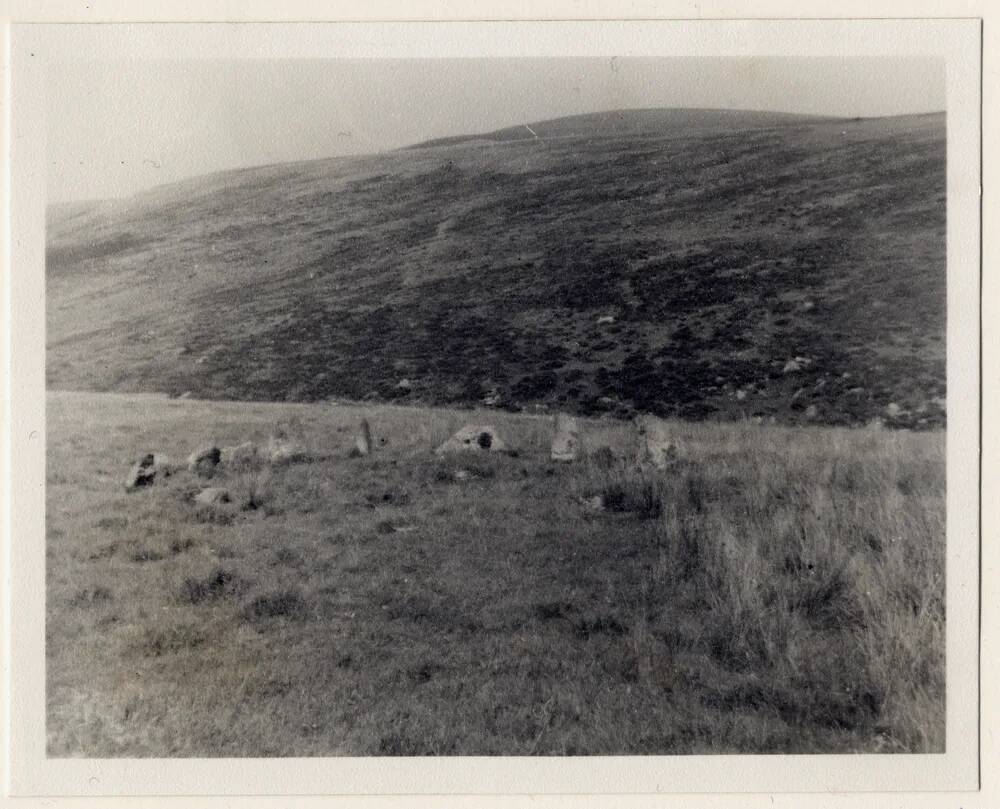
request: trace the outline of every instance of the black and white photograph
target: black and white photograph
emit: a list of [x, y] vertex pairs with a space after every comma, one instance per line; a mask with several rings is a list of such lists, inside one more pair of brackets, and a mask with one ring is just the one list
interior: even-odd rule
[[45, 63], [43, 108], [44, 400], [44, 756], [48, 759], [258, 759], [460, 757], [698, 757], [949, 753], [949, 701], [964, 698], [950, 677], [947, 640], [956, 619], [950, 608], [950, 552], [976, 557], [978, 537], [952, 532], [952, 396], [972, 402], [950, 354], [949, 138], [954, 134], [946, 59], [936, 54], [745, 55], [733, 54], [249, 57], [55, 58]]

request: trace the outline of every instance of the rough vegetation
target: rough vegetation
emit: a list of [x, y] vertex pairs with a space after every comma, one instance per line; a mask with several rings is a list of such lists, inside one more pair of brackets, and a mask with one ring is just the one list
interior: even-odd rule
[[757, 113], [654, 110], [580, 117], [531, 125], [541, 138], [529, 137], [524, 127], [391, 153], [229, 172], [167, 186], [124, 201], [53, 207], [49, 212], [47, 255], [47, 368], [49, 387], [106, 391], [157, 391], [218, 399], [314, 401], [332, 398], [560, 410], [584, 415], [648, 413], [691, 420], [755, 418], [787, 423], [858, 424], [882, 417], [888, 426], [939, 428], [945, 421], [945, 115], [837, 120]]
[[[569, 464], [550, 461], [551, 419], [480, 412], [515, 444], [516, 454], [471, 453], [437, 456], [431, 450], [470, 419], [470, 414], [439, 409], [219, 403], [151, 396], [49, 392], [48, 416], [46, 677], [48, 753], [55, 756], [166, 756], [919, 752], [944, 750], [944, 434], [726, 424], [675, 424], [681, 453], [662, 471], [625, 462], [631, 431], [612, 421], [581, 421], [581, 459]], [[266, 442], [275, 433], [296, 437], [306, 451], [278, 465], [261, 456], [217, 465], [211, 483], [231, 491], [231, 501], [198, 508], [189, 495], [206, 483], [187, 468], [129, 492], [121, 483], [132, 461], [154, 450], [181, 459], [196, 446]], [[369, 456], [349, 457], [362, 415], [379, 442]]]

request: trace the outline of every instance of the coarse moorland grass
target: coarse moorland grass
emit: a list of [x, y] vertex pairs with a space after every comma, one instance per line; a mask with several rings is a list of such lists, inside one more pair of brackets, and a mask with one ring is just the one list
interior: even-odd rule
[[[945, 473], [943, 433], [676, 423], [679, 457], [666, 472], [641, 471], [628, 462], [629, 429], [611, 421], [584, 421], [585, 459], [557, 466], [548, 459], [551, 420], [520, 415], [391, 407], [250, 404], [171, 400], [156, 395], [48, 393], [47, 581], [47, 739], [52, 756], [236, 756], [893, 752], [943, 751], [945, 736]], [[277, 467], [221, 468], [209, 484], [230, 489], [232, 503], [197, 510], [189, 497], [203, 484], [185, 470], [128, 495], [121, 484], [133, 459], [154, 449], [180, 460], [197, 445], [265, 441], [278, 426], [294, 424], [312, 459]], [[436, 458], [431, 447], [465, 423], [493, 423], [518, 454]], [[368, 416], [379, 448], [369, 458], [347, 458], [360, 417]], [[588, 505], [600, 494], [604, 510]]]

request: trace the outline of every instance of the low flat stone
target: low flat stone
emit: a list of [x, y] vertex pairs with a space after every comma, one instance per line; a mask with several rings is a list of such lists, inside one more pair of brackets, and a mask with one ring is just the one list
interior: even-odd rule
[[266, 452], [269, 463], [273, 465], [280, 465], [308, 460], [309, 454], [303, 445], [295, 439], [285, 436], [270, 436]]
[[444, 454], [469, 451], [476, 452], [509, 453], [513, 451], [499, 435], [495, 427], [487, 425], [482, 426], [470, 425], [461, 429], [434, 450], [438, 454]]
[[227, 489], [218, 487], [208, 487], [199, 492], [195, 497], [195, 502], [201, 505], [215, 505], [230, 502], [230, 495]]

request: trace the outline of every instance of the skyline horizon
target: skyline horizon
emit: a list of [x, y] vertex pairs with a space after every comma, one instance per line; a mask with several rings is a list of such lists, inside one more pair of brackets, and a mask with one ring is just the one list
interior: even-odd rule
[[917, 114], [947, 109], [944, 62], [928, 57], [619, 57], [527, 58], [289, 59], [62, 62], [50, 65], [46, 81], [47, 131], [47, 198], [53, 202], [121, 199], [152, 187], [227, 170], [385, 152], [434, 139], [490, 132], [520, 124], [623, 109], [726, 109], [849, 118]]
[[[135, 197], [171, 186], [219, 175], [270, 168], [279, 166], [321, 162], [329, 160], [373, 157], [379, 155], [419, 148], [442, 148], [446, 145], [434, 142], [456, 138], [466, 138], [473, 139], [477, 136], [484, 136], [519, 126], [531, 126], [562, 120], [623, 112], [633, 112], [670, 110], [675, 111], [718, 111], [745, 112], [793, 116], [823, 120], [866, 120], [946, 115], [946, 108], [925, 111], [856, 116], [793, 112], [786, 110], [742, 107], [698, 106], [638, 106], [601, 109], [527, 121], [513, 121], [486, 130], [455, 132], [432, 137], [417, 141], [370, 151], [245, 164], [190, 174], [150, 185], [116, 196], [106, 196], [53, 200], [46, 200], [46, 207], [68, 206], [126, 201]], [[532, 139], [526, 137], [495, 144], [516, 143]]]

